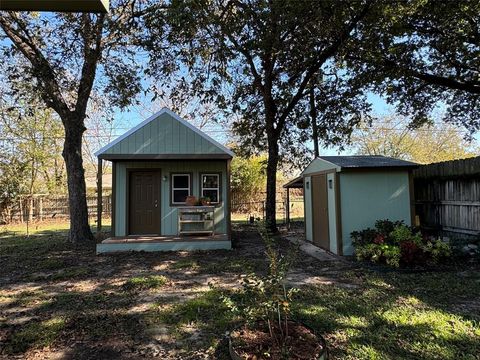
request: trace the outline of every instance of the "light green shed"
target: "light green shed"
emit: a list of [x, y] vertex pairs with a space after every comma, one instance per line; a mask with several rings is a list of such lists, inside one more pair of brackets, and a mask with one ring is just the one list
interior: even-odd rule
[[314, 159], [302, 173], [305, 210], [305, 231], [306, 239], [318, 246], [337, 254], [344, 255], [352, 255], [354, 250], [351, 241], [350, 232], [374, 226], [376, 219], [402, 220], [409, 225], [413, 222], [414, 216], [413, 187], [411, 172], [417, 165], [411, 162], [380, 156], [323, 156]]
[[[97, 252], [132, 250], [153, 251], [176, 250], [206, 250], [231, 247], [230, 226], [230, 162], [233, 156], [231, 151], [167, 108], [166, 107], [95, 153], [99, 160], [99, 169], [102, 161], [107, 160], [112, 162], [112, 222], [111, 237], [97, 245]], [[188, 204], [194, 198], [204, 201], [202, 206]]]

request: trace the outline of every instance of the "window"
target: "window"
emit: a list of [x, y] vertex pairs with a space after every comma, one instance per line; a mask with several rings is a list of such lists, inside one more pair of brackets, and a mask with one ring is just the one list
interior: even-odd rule
[[191, 178], [190, 174], [172, 174], [171, 185], [171, 204], [184, 204], [187, 196], [191, 195]]
[[201, 197], [209, 198], [212, 203], [220, 203], [220, 174], [201, 174]]

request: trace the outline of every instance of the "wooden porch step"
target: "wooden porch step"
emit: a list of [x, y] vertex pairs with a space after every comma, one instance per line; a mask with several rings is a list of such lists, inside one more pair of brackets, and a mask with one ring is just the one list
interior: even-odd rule
[[97, 245], [97, 254], [115, 252], [138, 251], [180, 251], [185, 250], [190, 251], [224, 249], [231, 249], [231, 241], [226, 234], [218, 234], [214, 236], [196, 236], [174, 237], [159, 237], [123, 238], [107, 239]]

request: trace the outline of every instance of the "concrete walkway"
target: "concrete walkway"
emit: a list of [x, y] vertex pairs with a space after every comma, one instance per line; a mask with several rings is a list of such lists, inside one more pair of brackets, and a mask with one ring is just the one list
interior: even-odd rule
[[335, 285], [344, 288], [355, 288], [359, 287], [349, 279], [344, 278], [345, 272], [351, 270], [352, 264], [344, 258], [328, 252], [302, 239], [301, 235], [293, 234], [287, 234], [282, 237], [294, 244], [298, 244], [301, 251], [308, 256], [304, 257], [289, 273], [287, 277], [287, 281], [290, 285], [298, 287], [304, 285]]
[[299, 244], [299, 249], [312, 257], [317, 259], [321, 261], [344, 262], [346, 261], [343, 258], [334, 254], [328, 252], [316, 246], [311, 243], [301, 239], [297, 236], [293, 235], [287, 235], [283, 237], [294, 244]]

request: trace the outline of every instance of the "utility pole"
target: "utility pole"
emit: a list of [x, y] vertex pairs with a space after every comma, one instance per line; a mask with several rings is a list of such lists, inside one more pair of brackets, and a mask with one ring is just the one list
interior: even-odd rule
[[314, 154], [315, 158], [319, 157], [319, 144], [318, 135], [317, 120], [317, 116], [315, 102], [314, 86], [312, 85], [310, 88], [310, 112], [312, 128], [312, 135], [314, 146]]

